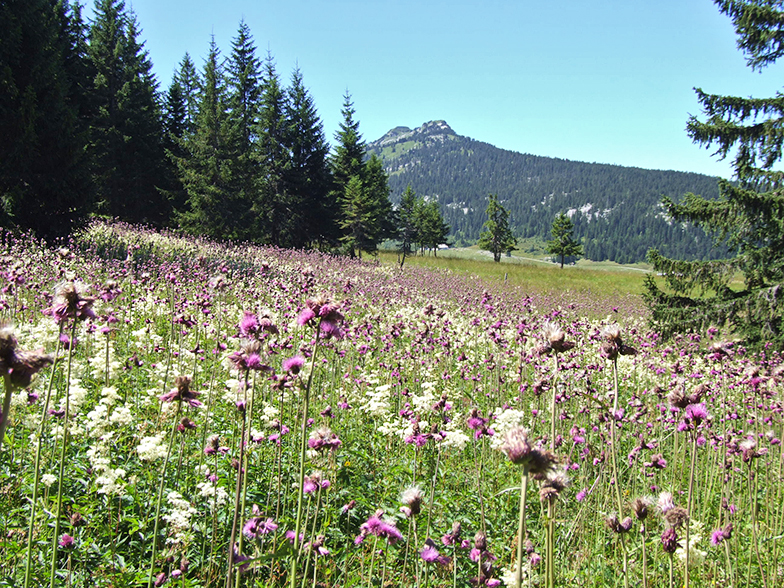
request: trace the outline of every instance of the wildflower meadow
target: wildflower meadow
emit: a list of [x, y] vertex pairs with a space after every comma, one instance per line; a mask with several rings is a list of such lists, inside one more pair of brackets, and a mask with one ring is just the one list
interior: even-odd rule
[[539, 293], [451, 272], [240, 244], [220, 244], [118, 224], [94, 223], [57, 249], [7, 233], [0, 234], [0, 362], [4, 379], [0, 440], [0, 586], [171, 587], [450, 587], [467, 586], [670, 587], [775, 587], [784, 585], [784, 461], [782, 455], [782, 357], [770, 349], [752, 351], [711, 331], [664, 341], [650, 330], [643, 300], [631, 296], [614, 300], [585, 292]]

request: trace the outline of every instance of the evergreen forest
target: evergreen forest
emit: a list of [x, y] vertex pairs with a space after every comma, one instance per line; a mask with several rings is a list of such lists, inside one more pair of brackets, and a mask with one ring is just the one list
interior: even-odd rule
[[513, 152], [456, 134], [445, 121], [431, 121], [416, 129], [397, 127], [367, 147], [384, 160], [394, 201], [410, 185], [419, 195], [439, 203], [456, 243], [468, 244], [477, 240], [485, 220], [488, 194], [495, 194], [510, 216], [509, 223], [517, 237], [548, 240], [554, 218], [560, 213], [568, 214], [574, 225], [575, 239], [583, 244], [585, 258], [628, 263], [645, 260], [648, 249], [655, 248], [672, 257], [691, 259], [714, 258], [726, 252], [725, 248], [715, 248], [711, 238], [702, 231], [684, 223], [676, 223], [667, 215], [661, 201], [664, 196], [677, 200], [690, 191], [710, 199], [718, 198], [718, 179], [701, 174], [633, 168], [606, 164], [586, 163]]
[[99, 216], [157, 228], [178, 227], [191, 234], [292, 248], [319, 248], [359, 255], [396, 234], [386, 175], [377, 159], [367, 158], [350, 94], [346, 92], [335, 148], [331, 150], [313, 99], [298, 68], [284, 81], [271, 54], [259, 59], [251, 31], [243, 20], [225, 55], [212, 39], [201, 68], [186, 52], [167, 89], [161, 89], [140, 36], [141, 27], [132, 10], [121, 0], [96, 0], [91, 21], [84, 20], [80, 4], [57, 0], [13, 0], [0, 2], [0, 135], [0, 226], [17, 230], [27, 230], [44, 239], [65, 237], [91, 217]]

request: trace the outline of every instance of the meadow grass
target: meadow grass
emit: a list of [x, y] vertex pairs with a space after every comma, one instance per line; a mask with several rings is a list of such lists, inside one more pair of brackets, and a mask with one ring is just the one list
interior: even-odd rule
[[[404, 264], [428, 268], [439, 268], [462, 274], [471, 274], [491, 283], [505, 283], [538, 294], [570, 292], [605, 298], [642, 294], [644, 290], [644, 278], [647, 272], [637, 267], [629, 268], [623, 266], [587, 263], [566, 266], [562, 269], [556, 264], [517, 257], [505, 258], [499, 263], [494, 263], [477, 250], [442, 250], [435, 255], [431, 253], [425, 255], [407, 256]], [[383, 263], [391, 264], [399, 263], [397, 253], [380, 250], [378, 257]]]
[[514, 585], [606, 588], [623, 586], [711, 588], [730, 586], [769, 588], [784, 585], [783, 357], [772, 350], [750, 351], [718, 332], [684, 334], [666, 342], [651, 330], [634, 281], [637, 273], [428, 258], [410, 258], [401, 272], [393, 256], [355, 260], [318, 253], [212, 242], [118, 224], [95, 223], [61, 249], [5, 233], [0, 234], [0, 364], [4, 376], [6, 433], [0, 452], [0, 587], [41, 586], [306, 587], [437, 587]]

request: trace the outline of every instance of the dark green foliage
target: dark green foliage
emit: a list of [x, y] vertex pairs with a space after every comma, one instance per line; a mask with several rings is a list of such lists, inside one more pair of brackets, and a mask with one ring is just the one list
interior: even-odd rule
[[261, 100], [257, 130], [258, 139], [257, 148], [257, 156], [260, 167], [260, 177], [258, 181], [259, 196], [258, 207], [255, 211], [261, 222], [261, 232], [265, 241], [277, 246], [285, 246], [293, 239], [294, 226], [291, 222], [292, 207], [286, 183], [286, 177], [290, 168], [291, 160], [288, 144], [288, 130], [286, 116], [286, 96], [275, 68], [274, 60], [268, 55], [264, 67], [264, 84]]
[[560, 259], [560, 267], [563, 268], [565, 257], [573, 257], [582, 256], [583, 252], [582, 245], [573, 239], [574, 230], [574, 226], [570, 219], [565, 213], [561, 212], [556, 217], [553, 222], [551, 232], [553, 239], [546, 242], [546, 250], [548, 254], [557, 255]]
[[[771, 343], [778, 348], [784, 348], [782, 305], [784, 273], [784, 195], [781, 190], [784, 173], [772, 169], [781, 160], [783, 139], [780, 122], [784, 116], [784, 98], [760, 99], [710, 95], [697, 90], [707, 120], [692, 117], [688, 124], [689, 135], [700, 144], [717, 147], [722, 158], [735, 149], [735, 183], [724, 180], [719, 183], [720, 199], [716, 202], [689, 193], [680, 203], [666, 198], [663, 205], [674, 221], [693, 223], [727, 244], [734, 257], [713, 262], [691, 262], [668, 258], [654, 250], [648, 255], [656, 270], [665, 275], [669, 292], [662, 291], [651, 277], [647, 283], [647, 299], [652, 311], [654, 323], [666, 334], [687, 330], [700, 331], [712, 326], [721, 328], [755, 346]], [[750, 66], [759, 68], [772, 62], [781, 55], [781, 24], [784, 20], [784, 12], [771, 2], [745, 1], [741, 2], [717, 2], [723, 12], [732, 18], [740, 38], [739, 45], [747, 54]], [[731, 281], [738, 276], [743, 282], [739, 285]]]
[[585, 257], [596, 260], [608, 259], [624, 263], [644, 260], [648, 248], [657, 247], [666, 255], [695, 259], [717, 257], [712, 242], [702, 231], [666, 222], [660, 202], [663, 195], [677, 197], [689, 191], [700, 193], [710, 198], [719, 196], [715, 179], [699, 174], [638, 169], [611, 165], [578, 162], [511, 152], [456, 134], [444, 121], [434, 121], [415, 130], [399, 127], [368, 146], [369, 151], [380, 155], [390, 176], [389, 180], [393, 201], [397, 202], [408, 185], [429, 200], [437, 200], [454, 236], [473, 243], [478, 237], [484, 220], [485, 193], [504, 194], [504, 205], [510, 214], [510, 223], [517, 235], [549, 239], [553, 217], [560, 211], [574, 210], [575, 238], [583, 242]]
[[186, 144], [187, 155], [177, 161], [181, 179], [188, 193], [188, 209], [179, 216], [182, 227], [193, 233], [204, 234], [217, 239], [248, 239], [251, 235], [251, 204], [231, 191], [231, 154], [227, 131], [227, 117], [226, 92], [219, 57], [219, 51], [213, 39], [204, 69], [196, 119], [196, 129]]
[[359, 132], [359, 122], [354, 120], [355, 111], [349, 93], [344, 96], [342, 113], [344, 118], [336, 135], [337, 145], [331, 162], [333, 177], [333, 194], [339, 210], [338, 225], [341, 230], [340, 240], [352, 257], [364, 251], [374, 252], [381, 241], [395, 236], [396, 228], [392, 206], [389, 196], [388, 177], [379, 158], [373, 155], [365, 162], [365, 145]]
[[157, 99], [157, 84], [147, 52], [138, 40], [139, 31], [135, 16], [126, 11], [123, 0], [97, 0], [95, 8], [95, 17], [90, 30], [89, 56], [94, 76], [90, 95], [92, 107], [89, 152], [93, 160], [93, 175], [98, 197], [98, 211], [126, 221], [162, 225], [167, 224], [171, 212], [167, 199], [159, 190], [165, 183], [164, 174], [165, 157], [160, 110]]
[[496, 263], [499, 262], [503, 253], [508, 253], [515, 249], [516, 245], [516, 240], [509, 225], [509, 214], [503, 205], [500, 204], [496, 195], [490, 193], [489, 201], [486, 211], [487, 219], [483, 225], [483, 229], [479, 237], [478, 246], [482, 249], [491, 252]]
[[418, 243], [422, 250], [431, 249], [436, 253], [439, 245], [447, 243], [450, 227], [445, 223], [437, 201], [425, 202], [424, 198], [416, 196], [410, 185], [402, 195], [400, 204], [396, 212], [397, 230], [396, 237], [400, 244], [401, 268], [404, 264], [406, 255], [411, 254], [413, 243]]
[[336, 205], [331, 193], [331, 180], [328, 163], [329, 148], [324, 136], [323, 127], [312, 98], [304, 85], [301, 72], [297, 69], [292, 73], [291, 84], [287, 91], [286, 114], [287, 129], [286, 133], [290, 156], [290, 164], [285, 175], [288, 196], [291, 203], [290, 220], [289, 246], [301, 248], [310, 245], [328, 246], [337, 244]]
[[406, 256], [412, 253], [412, 246], [418, 240], [417, 219], [417, 214], [421, 199], [417, 198], [415, 192], [408, 186], [402, 196], [396, 212], [396, 217], [398, 224], [398, 231], [397, 238], [400, 244], [399, 251], [401, 255], [401, 259], [400, 266], [403, 267]]
[[82, 85], [87, 81], [83, 22], [79, 7], [51, 0], [15, 0], [0, 3], [0, 154], [0, 224], [34, 231], [43, 238], [66, 236], [89, 209], [92, 191], [87, 160], [82, 147], [86, 140], [85, 105]]

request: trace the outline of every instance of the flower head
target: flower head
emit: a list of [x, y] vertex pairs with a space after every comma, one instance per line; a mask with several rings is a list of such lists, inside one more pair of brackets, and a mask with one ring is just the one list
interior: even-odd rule
[[543, 333], [545, 340], [544, 344], [537, 348], [537, 353], [546, 355], [553, 351], [560, 353], [567, 351], [575, 347], [575, 343], [566, 341], [566, 335], [563, 329], [558, 325], [552, 322], [546, 322], [543, 326]]
[[13, 330], [10, 326], [0, 324], [0, 373], [8, 375], [12, 385], [19, 388], [25, 388], [31, 384], [33, 376], [46, 366], [53, 363], [53, 357], [40, 351], [24, 351], [19, 349]]
[[518, 426], [507, 431], [504, 441], [500, 448], [505, 453], [513, 464], [526, 466], [530, 473], [536, 475], [544, 474], [554, 466], [555, 462], [555, 456], [548, 451], [536, 447], [532, 447], [528, 439], [528, 434], [526, 429]]
[[169, 392], [160, 396], [159, 399], [163, 402], [171, 402], [175, 401], [180, 402], [186, 401], [192, 407], [201, 407], [203, 403], [198, 400], [199, 392], [191, 390], [190, 386], [192, 381], [190, 377], [186, 376], [180, 376], [175, 379], [175, 388]]
[[73, 318], [79, 320], [83, 320], [96, 317], [92, 307], [96, 297], [89, 297], [84, 295], [86, 288], [82, 283], [71, 280], [62, 282], [56, 286], [55, 293], [52, 306], [44, 311], [44, 313], [53, 317], [55, 321], [59, 324], [67, 318]]
[[633, 348], [625, 345], [622, 340], [620, 327], [616, 324], [604, 326], [600, 332], [600, 337], [602, 341], [600, 349], [600, 355], [612, 361], [617, 359], [618, 355], [636, 355], [637, 351]]
[[421, 506], [423, 499], [423, 495], [419, 486], [413, 485], [405, 489], [401, 495], [401, 501], [404, 505], [400, 510], [405, 514], [407, 518], [418, 515], [421, 510]]

